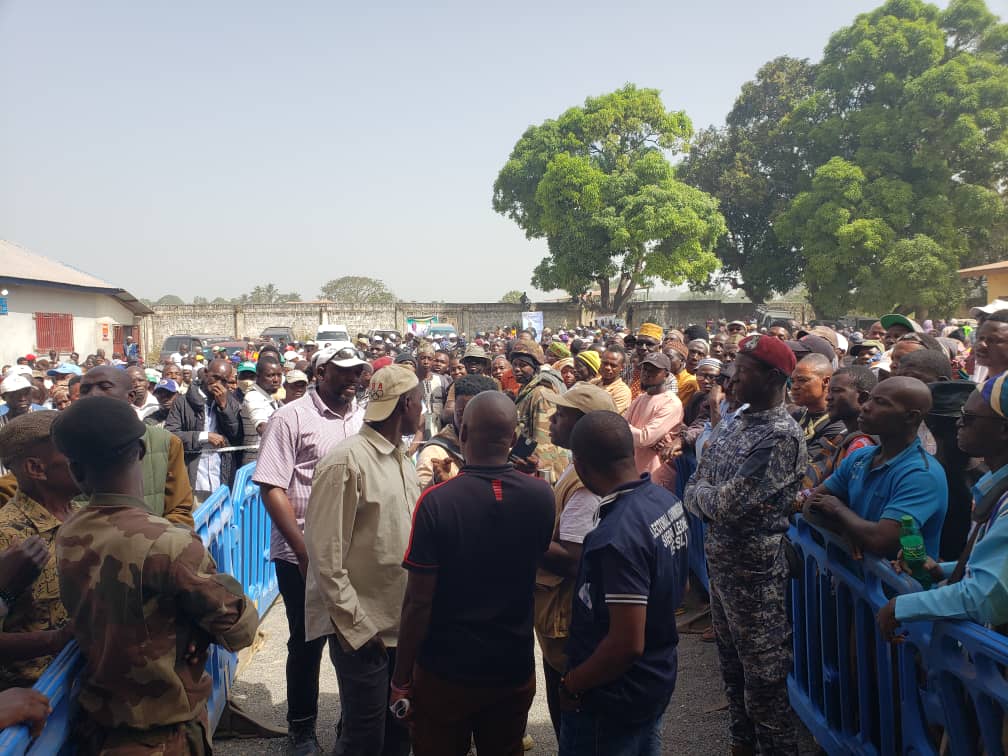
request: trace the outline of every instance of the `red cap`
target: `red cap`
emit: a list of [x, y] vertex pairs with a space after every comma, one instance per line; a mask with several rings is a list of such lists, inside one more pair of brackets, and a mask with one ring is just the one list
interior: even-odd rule
[[382, 368], [393, 364], [394, 362], [393, 358], [386, 356], [375, 359], [372, 363], [372, 367], [375, 372]]
[[778, 338], [767, 335], [753, 334], [743, 339], [739, 344], [739, 353], [747, 355], [770, 367], [778, 370], [790, 376], [796, 365], [796, 357], [789, 346]]
[[26, 360], [30, 361], [34, 361], [37, 359], [35, 355], [30, 353], [25, 356]]

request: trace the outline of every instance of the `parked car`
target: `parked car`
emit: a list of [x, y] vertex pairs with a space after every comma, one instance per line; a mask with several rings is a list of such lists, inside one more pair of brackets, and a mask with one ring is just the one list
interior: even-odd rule
[[206, 356], [210, 343], [223, 341], [234, 340], [234, 337], [209, 334], [177, 334], [167, 337], [164, 341], [159, 354], [159, 361], [163, 363], [169, 359], [173, 353], [180, 351], [181, 347], [185, 346], [191, 355], [202, 353]]
[[351, 340], [346, 326], [342, 324], [323, 324], [318, 326], [315, 340], [319, 348], [323, 348], [325, 343], [346, 342], [350, 342]]
[[289, 344], [296, 341], [293, 331], [290, 327], [280, 326], [272, 326], [263, 330], [259, 337], [262, 342], [270, 341], [276, 344]]
[[427, 337], [433, 341], [440, 341], [457, 335], [457, 331], [455, 326], [451, 324], [441, 323], [430, 325], [427, 331]]
[[212, 350], [214, 347], [223, 348], [229, 356], [234, 354], [237, 351], [241, 352], [246, 348], [247, 342], [241, 340], [231, 339], [214, 339], [209, 341], [204, 351], [204, 356], [209, 360], [212, 355]]

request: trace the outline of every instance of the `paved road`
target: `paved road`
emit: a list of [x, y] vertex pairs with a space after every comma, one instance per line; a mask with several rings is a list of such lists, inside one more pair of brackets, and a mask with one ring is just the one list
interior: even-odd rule
[[[669, 754], [689, 754], [693, 756], [720, 755], [727, 752], [727, 715], [717, 707], [723, 700], [717, 658], [713, 644], [703, 643], [697, 635], [683, 634], [679, 647], [679, 678], [677, 688], [664, 720], [663, 752]], [[279, 727], [285, 727], [286, 698], [284, 676], [287, 630], [282, 604], [279, 599], [262, 623], [264, 642], [234, 684], [232, 699], [261, 721]], [[331, 665], [326, 658], [323, 663], [321, 676], [319, 734], [324, 754], [329, 752], [335, 740], [334, 727], [338, 717], [339, 703], [337, 682]], [[546, 756], [556, 754], [557, 745], [549, 719], [540, 671], [537, 695], [530, 712], [528, 730], [536, 742], [533, 754]], [[219, 741], [214, 744], [214, 751], [221, 756], [251, 756], [259, 754], [281, 754], [287, 751], [285, 739], [265, 740], [252, 739]], [[541, 670], [541, 663], [537, 658], [537, 668]], [[806, 745], [802, 752], [810, 752]]]

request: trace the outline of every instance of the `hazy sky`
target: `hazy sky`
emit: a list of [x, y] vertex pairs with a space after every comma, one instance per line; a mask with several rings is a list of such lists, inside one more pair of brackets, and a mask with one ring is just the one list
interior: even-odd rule
[[[818, 59], [830, 34], [881, 0], [814, 2], [807, 0], [652, 0], [648, 2], [453, 2], [447, 3], [243, 2], [47, 2], [43, 0], [0, 0], [0, 237], [97, 275], [140, 296], [234, 296], [266, 282], [314, 299], [322, 281], [349, 274], [379, 277], [402, 299], [462, 301], [495, 300], [511, 288], [532, 290], [528, 280], [545, 249], [491, 209], [492, 182], [525, 128], [628, 82], [661, 89], [666, 107], [687, 110], [696, 128], [722, 122], [742, 84], [767, 60], [783, 54]], [[1008, 17], [1008, 0], [987, 0], [997, 14]]]

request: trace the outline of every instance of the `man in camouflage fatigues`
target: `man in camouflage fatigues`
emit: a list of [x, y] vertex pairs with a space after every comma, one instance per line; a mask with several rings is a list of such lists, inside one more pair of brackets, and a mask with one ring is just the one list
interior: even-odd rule
[[786, 381], [794, 368], [795, 358], [785, 343], [773, 337], [754, 335], [742, 341], [732, 386], [737, 398], [751, 406], [729, 426], [721, 422], [713, 431], [701, 461], [683, 496], [688, 510], [706, 521], [705, 551], [710, 579], [711, 614], [729, 706], [732, 754], [796, 753], [796, 734], [786, 684], [792, 657], [791, 630], [786, 603], [788, 572], [783, 543], [791, 505], [799, 487], [807, 458], [803, 432], [786, 410], [783, 400]]
[[512, 364], [513, 375], [521, 387], [515, 399], [518, 416], [518, 435], [537, 443], [534, 454], [539, 459], [539, 467], [552, 470], [553, 480], [558, 480], [570, 463], [566, 453], [550, 442], [550, 419], [555, 410], [555, 405], [550, 397], [557, 393], [563, 393], [564, 386], [558, 375], [549, 370], [540, 370], [545, 361], [541, 347], [534, 341], [520, 339], [514, 343], [509, 358]]
[[69, 458], [72, 473], [91, 502], [65, 523], [57, 537], [60, 593], [74, 626], [74, 635], [86, 660], [79, 699], [82, 716], [74, 739], [81, 753], [152, 754], [176, 755], [210, 753], [206, 705], [213, 683], [204, 671], [207, 644], [214, 642], [233, 652], [251, 644], [258, 625], [258, 613], [235, 579], [220, 573], [197, 535], [145, 510], [141, 462], [145, 426], [126, 403], [105, 397], [83, 398], [57, 417], [52, 430], [55, 445]]
[[69, 472], [66, 458], [55, 449], [50, 438], [50, 428], [58, 412], [41, 410], [19, 416], [0, 429], [0, 461], [15, 477], [18, 487], [12, 499], [0, 509], [0, 552], [33, 536], [40, 538], [48, 550], [49, 559], [29, 590], [19, 593], [7, 585], [0, 586], [7, 599], [12, 599], [0, 633], [0, 689], [33, 686], [53, 658], [71, 638], [66, 611], [60, 599], [56, 562], [55, 541], [58, 530], [75, 509], [71, 499], [79, 492]]

